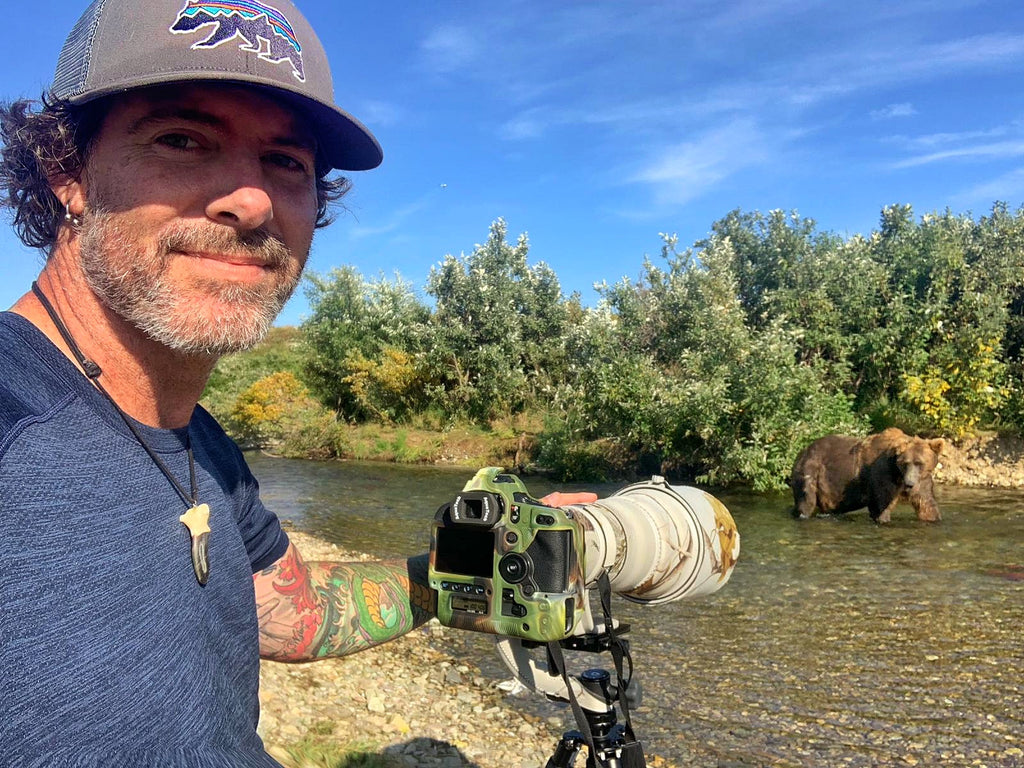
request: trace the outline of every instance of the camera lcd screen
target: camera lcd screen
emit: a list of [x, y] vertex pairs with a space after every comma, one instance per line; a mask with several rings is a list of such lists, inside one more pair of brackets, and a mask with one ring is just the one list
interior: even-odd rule
[[489, 529], [453, 527], [441, 527], [437, 529], [437, 542], [435, 550], [435, 571], [468, 576], [489, 577], [493, 576], [493, 562], [495, 545], [493, 532]]

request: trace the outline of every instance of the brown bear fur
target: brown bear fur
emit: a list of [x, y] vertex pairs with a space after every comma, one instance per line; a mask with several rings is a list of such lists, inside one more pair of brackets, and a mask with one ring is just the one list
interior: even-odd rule
[[794, 466], [790, 481], [794, 496], [795, 514], [801, 518], [808, 518], [817, 513], [841, 513], [867, 507], [873, 520], [880, 523], [889, 523], [892, 510], [900, 500], [910, 501], [920, 521], [940, 521], [940, 513], [933, 494], [932, 474], [945, 444], [942, 439], [924, 439], [907, 435], [897, 428], [890, 428], [862, 439], [838, 435], [828, 435], [813, 442], [800, 454]]

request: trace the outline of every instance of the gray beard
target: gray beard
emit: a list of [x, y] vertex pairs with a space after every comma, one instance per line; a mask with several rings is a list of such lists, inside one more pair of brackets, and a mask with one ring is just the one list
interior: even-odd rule
[[[302, 271], [290, 276], [286, 271], [291, 254], [281, 241], [261, 231], [240, 232], [218, 225], [181, 224], [163, 236], [157, 244], [155, 253], [146, 251], [123, 225], [117, 214], [91, 209], [84, 218], [79, 234], [82, 268], [89, 286], [106, 306], [150, 338], [177, 352], [190, 355], [219, 356], [251, 348], [265, 337], [273, 321], [298, 284]], [[206, 297], [214, 299], [221, 308], [214, 318], [203, 317], [188, 293], [183, 293], [167, 278], [166, 265], [171, 250], [244, 252], [256, 255], [279, 271], [280, 279], [274, 284], [257, 286], [210, 281], [192, 284]]]

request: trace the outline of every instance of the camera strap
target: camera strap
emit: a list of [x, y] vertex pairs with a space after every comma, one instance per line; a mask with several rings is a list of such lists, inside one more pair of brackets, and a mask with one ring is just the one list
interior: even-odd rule
[[[600, 576], [597, 583], [605, 626], [616, 674], [617, 698], [621, 708], [624, 721], [624, 733], [631, 743], [636, 741], [631, 722], [627, 693], [627, 689], [633, 675], [633, 667], [627, 641], [617, 636], [611, 614], [611, 589], [606, 570]], [[576, 697], [568, 672], [561, 646], [559, 641], [549, 641], [547, 645], [549, 668], [562, 677], [565, 684], [570, 706], [596, 768], [604, 768], [604, 764], [598, 753], [591, 728], [584, 712]], [[624, 661], [629, 663], [629, 679], [624, 678]]]
[[[616, 674], [618, 697], [624, 720], [625, 733], [630, 740], [636, 740], [632, 727], [628, 701], [627, 690], [633, 674], [632, 658], [629, 653], [628, 643], [617, 635], [611, 615], [611, 591], [610, 582], [606, 569], [599, 576], [597, 583], [606, 631], [609, 637], [609, 650], [612, 656]], [[623, 674], [624, 660], [629, 662], [629, 678], [625, 679]]]
[[578, 726], [594, 763], [597, 768], [605, 768], [600, 758], [594, 741], [593, 734], [585, 714], [577, 699], [567, 672], [567, 668], [559, 641], [548, 641], [547, 647], [549, 667], [562, 677], [566, 686], [569, 702]]

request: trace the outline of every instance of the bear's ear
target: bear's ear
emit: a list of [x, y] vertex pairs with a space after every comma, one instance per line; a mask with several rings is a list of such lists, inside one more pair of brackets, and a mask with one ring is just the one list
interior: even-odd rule
[[945, 447], [945, 440], [941, 438], [936, 438], [928, 441], [929, 447], [937, 454], [941, 455]]

